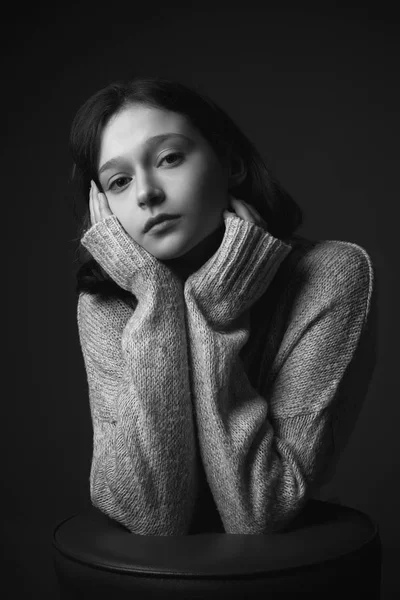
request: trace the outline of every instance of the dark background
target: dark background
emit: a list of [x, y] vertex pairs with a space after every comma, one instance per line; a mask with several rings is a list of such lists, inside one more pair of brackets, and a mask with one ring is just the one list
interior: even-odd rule
[[395, 287], [397, 268], [399, 125], [399, 24], [394, 12], [379, 3], [373, 12], [367, 4], [323, 7], [279, 3], [279, 9], [245, 1], [242, 7], [218, 8], [217, 3], [107, 4], [84, 14], [73, 4], [53, 15], [41, 7], [22, 9], [2, 24], [1, 40], [2, 122], [1, 200], [4, 207], [1, 231], [4, 244], [2, 268], [7, 305], [2, 315], [7, 327], [5, 381], [3, 387], [2, 465], [1, 469], [4, 565], [13, 583], [13, 597], [58, 598], [51, 559], [51, 532], [57, 522], [88, 504], [92, 433], [85, 373], [77, 333], [73, 269], [76, 231], [69, 179], [72, 164], [68, 149], [69, 128], [77, 108], [93, 93], [113, 80], [146, 73], [171, 77], [199, 87], [223, 107], [257, 145], [277, 175], [305, 211], [305, 224], [299, 232], [309, 237], [352, 241], [364, 247], [374, 259], [378, 280], [380, 316], [378, 365], [354, 435], [342, 458], [336, 482], [339, 501], [366, 512], [379, 523], [384, 552], [384, 583], [388, 599], [392, 564], [400, 557], [399, 429], [398, 358], [399, 323]]

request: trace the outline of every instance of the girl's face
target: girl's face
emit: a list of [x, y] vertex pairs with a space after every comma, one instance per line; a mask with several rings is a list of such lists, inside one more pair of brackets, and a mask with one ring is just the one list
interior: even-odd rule
[[[110, 208], [130, 236], [150, 253], [160, 260], [176, 258], [184, 255], [219, 228], [223, 222], [222, 212], [229, 205], [228, 186], [228, 171], [222, 165], [211, 146], [183, 115], [139, 104], [133, 104], [112, 117], [102, 133], [98, 167], [99, 181], [108, 201]], [[161, 213], [180, 215], [177, 219], [168, 222], [166, 227], [154, 227], [145, 233], [144, 228], [149, 218]]]

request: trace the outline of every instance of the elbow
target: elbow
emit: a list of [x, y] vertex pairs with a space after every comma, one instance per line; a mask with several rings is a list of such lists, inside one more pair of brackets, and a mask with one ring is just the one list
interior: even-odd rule
[[303, 476], [299, 476], [279, 482], [273, 491], [264, 489], [264, 493], [256, 494], [245, 502], [243, 500], [223, 516], [223, 522], [226, 533], [257, 535], [262, 535], [274, 533], [280, 533], [291, 529], [301, 515], [308, 502], [311, 492], [311, 486], [307, 484]]
[[191, 521], [189, 514], [185, 514], [185, 511], [181, 511], [174, 505], [169, 510], [154, 506], [154, 503], [134, 501], [123, 503], [111, 489], [106, 486], [91, 486], [91, 492], [90, 496], [92, 505], [104, 514], [124, 527], [131, 533], [139, 535], [171, 536], [180, 535], [187, 535], [189, 531]]

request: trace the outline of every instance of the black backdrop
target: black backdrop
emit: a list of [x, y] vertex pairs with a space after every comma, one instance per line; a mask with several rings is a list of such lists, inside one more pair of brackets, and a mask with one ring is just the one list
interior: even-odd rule
[[92, 434], [84, 368], [77, 335], [73, 267], [76, 229], [68, 180], [71, 167], [68, 145], [69, 126], [76, 110], [89, 95], [115, 79], [149, 73], [172, 77], [200, 87], [228, 111], [260, 149], [282, 182], [305, 210], [305, 223], [300, 233], [311, 237], [349, 240], [364, 246], [374, 259], [378, 274], [380, 317], [378, 366], [352, 441], [342, 459], [337, 479], [340, 501], [365, 511], [379, 521], [385, 551], [400, 552], [399, 492], [397, 483], [400, 452], [398, 429], [400, 413], [397, 390], [398, 316], [395, 310], [395, 275], [398, 271], [397, 229], [399, 139], [398, 20], [381, 3], [376, 14], [365, 4], [326, 8], [279, 3], [279, 8], [257, 8], [256, 2], [228, 10], [205, 4], [176, 3], [98, 6], [83, 15], [73, 4], [52, 15], [46, 8], [15, 9], [1, 30], [2, 82], [1, 191], [2, 207], [3, 286], [8, 300], [1, 316], [8, 329], [4, 346], [6, 361], [2, 398], [2, 482], [3, 550], [14, 591], [12, 597], [57, 597], [50, 552], [51, 531], [56, 521], [81, 509], [88, 501]]

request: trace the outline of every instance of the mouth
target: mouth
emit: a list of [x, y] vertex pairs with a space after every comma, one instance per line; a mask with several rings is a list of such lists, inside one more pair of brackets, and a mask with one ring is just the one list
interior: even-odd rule
[[155, 232], [164, 230], [175, 224], [175, 222], [181, 217], [178, 215], [167, 215], [163, 216], [159, 216], [154, 219], [150, 219], [146, 224], [144, 232]]

